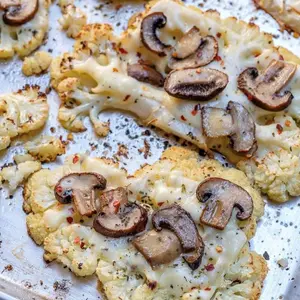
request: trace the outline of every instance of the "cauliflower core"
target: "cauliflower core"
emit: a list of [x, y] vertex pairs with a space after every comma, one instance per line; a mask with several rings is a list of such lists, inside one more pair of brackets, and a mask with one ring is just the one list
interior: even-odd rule
[[26, 76], [37, 75], [42, 73], [46, 71], [49, 67], [51, 63], [52, 59], [51, 55], [47, 52], [41, 51], [37, 51], [34, 55], [30, 57], [26, 57], [23, 63], [22, 70], [22, 71]]
[[62, 29], [66, 31], [68, 37], [75, 38], [78, 34], [84, 25], [86, 25], [87, 21], [87, 16], [85, 12], [84, 12], [79, 8], [74, 5], [74, 0], [60, 0], [59, 3], [63, 16], [59, 19], [59, 23], [61, 24]]
[[30, 141], [26, 143], [25, 143], [24, 147], [28, 152], [31, 155], [38, 160], [42, 162], [50, 162], [55, 161], [56, 157], [65, 154], [65, 146], [62, 141], [58, 138], [53, 137], [49, 136], [44, 136], [34, 141]]
[[[129, 176], [115, 164], [107, 160], [76, 155], [68, 158], [64, 165], [53, 170], [42, 170], [31, 176], [24, 189], [24, 209], [28, 212], [27, 221], [28, 232], [37, 244], [43, 244], [45, 251], [44, 257], [46, 261], [57, 261], [67, 267], [78, 276], [88, 276], [96, 273], [102, 285], [105, 296], [109, 299], [163, 299], [222, 299], [223, 293], [229, 299], [258, 299], [267, 270], [266, 263], [262, 257], [248, 249], [247, 240], [255, 234], [256, 223], [263, 213], [263, 202], [258, 192], [252, 188], [248, 179], [240, 170], [225, 168], [215, 160], [199, 160], [196, 152], [177, 147], [173, 147], [165, 151], [161, 159], [152, 166], [147, 166], [137, 171], [133, 176]], [[64, 205], [56, 201], [54, 195], [54, 186], [59, 179], [66, 174], [79, 171], [96, 172], [106, 177], [108, 184], [106, 190], [118, 187], [128, 187], [130, 201], [140, 202], [151, 209], [156, 209], [164, 202], [180, 204], [190, 214], [196, 224], [205, 244], [205, 253], [200, 267], [193, 272], [180, 257], [168, 265], [164, 265], [158, 270], [153, 270], [143, 257], [133, 246], [128, 238], [107, 238], [91, 228], [91, 220], [78, 215], [75, 211], [72, 203]], [[254, 207], [252, 217], [246, 221], [237, 221], [234, 213], [225, 229], [221, 231], [204, 225], [199, 226], [199, 217], [204, 206], [196, 197], [195, 192], [198, 184], [211, 175], [229, 180], [243, 187], [252, 196]]]
[[[228, 143], [228, 139], [210, 139], [205, 136], [202, 129], [201, 113], [196, 104], [212, 106], [225, 109], [230, 100], [240, 103], [248, 110], [256, 124], [257, 130], [258, 149], [253, 158], [259, 160], [262, 165], [268, 160], [262, 160], [263, 155], [270, 153], [275, 145], [284, 149], [286, 140], [290, 143], [299, 143], [300, 137], [297, 133], [292, 139], [292, 132], [284, 134], [277, 140], [273, 139], [270, 144], [261, 142], [261, 134], [269, 132], [269, 126], [263, 122], [276, 117], [289, 117], [295, 126], [295, 132], [299, 130], [294, 120], [299, 120], [300, 110], [300, 90], [298, 82], [300, 77], [299, 59], [287, 50], [275, 47], [271, 35], [260, 32], [258, 27], [244, 23], [233, 18], [221, 19], [218, 13], [210, 11], [204, 12], [188, 7], [177, 1], [169, 0], [162, 0], [149, 3], [145, 12], [132, 20], [127, 30], [119, 38], [114, 35], [111, 27], [106, 24], [93, 24], [85, 25], [76, 37], [73, 53], [66, 53], [54, 60], [51, 69], [52, 84], [59, 94], [62, 103], [59, 110], [58, 119], [66, 129], [75, 132], [85, 131], [84, 118], [89, 117], [97, 134], [102, 137], [109, 133], [109, 123], [101, 122], [100, 115], [102, 111], [110, 108], [128, 111], [134, 114], [141, 123], [148, 125], [153, 125], [167, 132], [181, 137], [203, 149], [217, 149], [225, 155], [231, 161], [236, 163], [247, 158], [236, 154]], [[164, 44], [173, 46], [180, 38], [195, 25], [203, 35], [213, 35], [217, 40], [219, 48], [218, 55], [220, 59], [211, 62], [207, 67], [225, 72], [230, 80], [225, 90], [209, 103], [178, 99], [169, 95], [163, 88], [139, 81], [132, 77], [128, 76], [128, 65], [132, 65], [143, 61], [150, 62], [161, 75], [167, 76], [166, 69], [168, 62], [168, 56], [159, 56], [145, 47], [141, 40], [141, 23], [145, 15], [161, 11], [167, 18], [166, 26], [159, 31]], [[297, 64], [297, 69], [286, 89], [294, 95], [294, 99], [285, 111], [271, 112], [254, 105], [237, 87], [237, 77], [246, 69], [250, 67], [255, 67], [260, 71], [265, 70], [272, 60], [281, 60], [282, 56], [286, 62]], [[283, 197], [289, 197], [291, 188], [286, 188]], [[299, 196], [298, 189], [292, 188]], [[257, 176], [252, 176], [255, 182]]]
[[42, 128], [47, 121], [49, 109], [47, 102], [47, 98], [45, 94], [39, 91], [39, 87], [26, 85], [23, 89], [13, 93], [0, 95], [0, 150], [7, 148], [10, 144], [12, 138], [16, 137], [21, 134], [27, 133]]
[[48, 30], [48, 11], [51, 1], [49, 0], [39, 0], [38, 10], [33, 19], [20, 26], [12, 26], [5, 24], [2, 17], [4, 12], [1, 9], [0, 14], [0, 58], [5, 59], [10, 58], [16, 54], [23, 57], [29, 54], [41, 45], [46, 34]]

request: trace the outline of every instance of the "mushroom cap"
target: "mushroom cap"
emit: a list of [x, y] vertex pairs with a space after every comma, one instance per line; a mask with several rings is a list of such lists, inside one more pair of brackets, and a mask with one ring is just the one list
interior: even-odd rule
[[160, 230], [162, 231], [151, 230], [146, 232], [142, 235], [134, 239], [132, 242], [135, 247], [146, 259], [153, 269], [161, 265], [170, 263], [180, 256], [182, 250], [180, 242], [176, 235], [172, 231], [165, 229]]
[[76, 210], [82, 215], [86, 216], [90, 216], [96, 212], [96, 197], [95, 190], [98, 189], [103, 190], [106, 186], [106, 179], [101, 175], [97, 173], [89, 172], [85, 172], [81, 173], [71, 173], [61, 178], [56, 185], [54, 189], [56, 199], [61, 203], [64, 204], [70, 203], [73, 200]]
[[116, 237], [114, 238], [135, 234], [144, 231], [147, 223], [148, 218], [147, 211], [141, 206], [135, 203], [127, 203], [121, 206], [116, 213], [109, 213], [104, 211], [100, 212], [94, 220], [93, 226], [95, 230], [105, 236], [112, 237]]
[[[179, 50], [173, 50], [172, 57], [169, 59], [168, 64], [169, 69], [176, 69], [195, 68], [207, 65], [215, 58], [218, 52], [218, 44], [216, 40], [213, 36], [200, 37], [195, 34], [191, 35], [188, 31], [188, 37], [183, 36], [183, 38], [179, 41], [175, 47], [179, 48]], [[199, 41], [198, 47], [194, 50], [196, 43]], [[180, 42], [180, 48], [177, 46]], [[174, 51], [177, 54], [174, 57]], [[184, 39], [184, 43], [182, 43], [182, 39]], [[185, 54], [190, 53], [189, 56]], [[184, 51], [185, 47], [187, 49]], [[188, 45], [191, 44], [191, 46]]]
[[269, 111], [279, 111], [283, 110], [289, 106], [293, 98], [292, 92], [286, 91], [282, 94], [278, 94], [287, 84], [293, 76], [297, 68], [296, 65], [276, 60], [272, 60], [268, 67], [261, 75], [256, 68], [248, 68], [241, 73], [238, 78], [238, 86], [241, 91], [247, 95], [248, 99], [258, 106]]
[[204, 244], [200, 236], [196, 226], [192, 218], [188, 212], [187, 212], [177, 204], [173, 204], [162, 208], [155, 212], [152, 217], [152, 222], [155, 229], [159, 231], [163, 229], [163, 228], [168, 229], [174, 232], [180, 241], [184, 254], [183, 256], [189, 265], [193, 270], [198, 268], [201, 263], [202, 258], [204, 251]]
[[164, 79], [162, 75], [157, 71], [153, 68], [145, 64], [139, 64], [138, 63], [134, 64], [128, 65], [127, 70], [127, 74], [131, 77], [132, 77], [141, 82], [143, 82], [151, 84], [155, 86], [162, 87], [164, 83]]
[[204, 101], [210, 100], [222, 92], [227, 85], [228, 81], [228, 76], [224, 73], [220, 71], [214, 69], [206, 68], [198, 68], [196, 69], [189, 69], [175, 70], [169, 73], [165, 81], [164, 87], [167, 93], [175, 97], [184, 99]]
[[[16, 1], [4, 1], [5, 4], [6, 2], [5, 8], [5, 12], [3, 15], [3, 22], [8, 25], [13, 26], [19, 26], [26, 23], [32, 19], [35, 15], [38, 10], [39, 4], [38, 0], [22, 0], [19, 5], [16, 5]], [[4, 6], [0, 4], [1, 8], [2, 7]], [[7, 2], [9, 3], [11, 4], [7, 5]]]
[[201, 183], [199, 185], [196, 192], [197, 198], [203, 203], [207, 203], [200, 218], [201, 223], [202, 223], [217, 229], [223, 230], [229, 221], [232, 214], [233, 208], [237, 208], [239, 211], [235, 216], [240, 220], [245, 220], [251, 217], [253, 210], [253, 201], [248, 192], [241, 187], [225, 179], [214, 177], [212, 177], [205, 180]]
[[146, 48], [153, 52], [154, 52], [161, 56], [165, 56], [166, 55], [166, 51], [170, 47], [161, 42], [156, 33], [157, 29], [160, 29], [166, 26], [167, 20], [166, 16], [161, 12], [156, 12], [148, 15], [142, 20], [141, 27], [141, 38], [142, 42]]

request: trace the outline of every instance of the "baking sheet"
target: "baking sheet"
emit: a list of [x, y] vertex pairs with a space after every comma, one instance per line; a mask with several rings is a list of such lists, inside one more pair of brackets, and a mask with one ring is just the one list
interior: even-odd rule
[[[10, 296], [20, 299], [101, 299], [97, 286], [96, 277], [78, 279], [60, 265], [56, 263], [47, 264], [42, 260], [43, 249], [35, 245], [26, 233], [25, 215], [22, 209], [21, 188], [13, 195], [9, 195], [6, 190], [0, 191], [0, 299], [12, 299]], [[265, 215], [259, 223], [257, 233], [251, 241], [251, 248], [263, 255], [267, 260], [270, 271], [266, 280], [261, 299], [265, 300], [286, 299], [300, 299], [300, 289], [297, 285], [300, 275], [299, 269], [300, 249], [299, 237], [300, 231], [300, 199], [295, 199], [285, 205], [266, 204]], [[145, 163], [152, 163], [159, 158], [163, 150], [171, 144], [186, 144], [169, 136], [158, 130], [150, 129], [150, 137], [146, 128], [138, 125], [131, 116], [115, 112], [105, 112], [99, 117], [104, 120], [110, 119], [112, 133], [106, 139], [95, 136], [87, 119], [88, 130], [84, 133], [74, 134], [74, 141], [67, 146], [67, 155], [78, 152], [88, 152], [92, 156], [102, 156], [113, 157], [120, 160], [120, 164], [131, 173]], [[200, 1], [184, 1], [189, 4], [205, 9], [217, 9], [223, 17], [234, 16], [248, 22], [253, 22], [259, 25], [263, 31], [269, 32], [274, 35], [276, 45], [280, 45], [292, 50], [295, 54], [300, 53], [300, 39], [295, 39], [286, 32], [280, 32], [278, 24], [263, 11], [257, 11], [251, 0], [204, 0]], [[87, 1], [82, 0], [75, 3], [88, 13], [90, 22], [107, 22], [113, 24], [117, 33], [125, 29], [127, 21], [132, 14], [143, 9], [143, 2], [131, 1], [116, 2], [91, 0]], [[40, 85], [43, 91], [49, 86], [49, 74], [36, 77], [23, 77], [21, 70], [21, 61], [17, 59], [0, 62], [0, 94], [13, 91], [28, 83]], [[60, 31], [57, 20], [60, 16], [60, 10], [54, 3], [50, 10], [50, 29], [48, 39], [41, 48], [52, 52], [53, 56], [71, 50], [73, 41], [66, 38], [65, 33]], [[44, 134], [51, 135], [50, 127], [56, 127], [55, 135], [60, 136], [66, 141], [67, 133], [56, 120], [56, 113], [60, 101], [53, 90], [48, 96], [51, 111], [49, 119], [43, 131]], [[0, 165], [12, 161], [12, 156], [17, 153], [22, 153], [22, 144], [28, 137], [15, 140], [11, 148], [0, 155]], [[117, 156], [118, 144], [125, 144], [129, 149], [128, 159]], [[147, 159], [137, 150], [143, 147], [145, 138], [149, 142], [151, 155]], [[286, 268], [281, 268], [277, 262], [281, 259], [287, 260], [288, 264]], [[61, 156], [56, 163], [62, 163], [65, 156]], [[43, 167], [53, 167], [53, 164], [47, 164]], [[11, 272], [7, 269], [9, 265], [13, 266]]]

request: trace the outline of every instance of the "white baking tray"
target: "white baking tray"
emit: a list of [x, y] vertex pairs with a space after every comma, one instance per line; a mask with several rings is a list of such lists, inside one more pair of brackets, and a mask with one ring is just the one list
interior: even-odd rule
[[[21, 188], [10, 199], [4, 190], [0, 191], [0, 299], [53, 299], [102, 299], [98, 291], [96, 277], [82, 279], [78, 279], [60, 265], [54, 262], [48, 265], [42, 260], [43, 249], [35, 245], [26, 233], [25, 215], [22, 209]], [[286, 299], [292, 300], [300, 299], [299, 272], [300, 245], [299, 241], [300, 229], [300, 199], [295, 199], [285, 205], [266, 204], [265, 215], [259, 223], [257, 233], [251, 241], [251, 248], [263, 255], [267, 260], [270, 271], [266, 280], [261, 298], [265, 300]], [[118, 143], [126, 144], [129, 149], [129, 158], [121, 158], [120, 163], [131, 173], [145, 163], [152, 163], [157, 159], [168, 144], [180, 143], [173, 138], [165, 136], [161, 131], [150, 129], [152, 136], [144, 135], [146, 128], [139, 126], [132, 117], [116, 112], [107, 112], [100, 117], [110, 119], [112, 133], [106, 138], [100, 138], [94, 135], [87, 121], [88, 129], [85, 133], [74, 134], [74, 142], [69, 144], [67, 154], [79, 152], [89, 152], [93, 156], [104, 156], [113, 157], [117, 151]], [[291, 50], [296, 54], [300, 52], [300, 39], [295, 39], [286, 32], [280, 32], [279, 27], [275, 21], [262, 11], [257, 11], [251, 0], [211, 0], [207, 1], [186, 1], [186, 3], [205, 9], [216, 9], [225, 17], [233, 15], [245, 21], [251, 21], [259, 25], [261, 30], [272, 33], [275, 38], [275, 43]], [[125, 28], [127, 21], [132, 14], [143, 9], [143, 2], [118, 2], [90, 0], [76, 2], [88, 13], [90, 22], [107, 22], [113, 24], [118, 34]], [[17, 59], [4, 62], [0, 62], [0, 94], [17, 90], [27, 83], [40, 85], [43, 91], [49, 86], [49, 74], [38, 77], [23, 77], [21, 70], [21, 61]], [[50, 10], [51, 19], [49, 36], [47, 42], [40, 48], [52, 51], [53, 56], [71, 50], [73, 41], [66, 38], [65, 34], [59, 30], [57, 20], [60, 16], [59, 8], [54, 3]], [[50, 117], [42, 133], [51, 135], [50, 127], [56, 127], [56, 134], [66, 139], [67, 133], [56, 120], [56, 116], [59, 100], [53, 90], [48, 96], [48, 101], [51, 107]], [[21, 152], [22, 139], [17, 139], [9, 150], [0, 155], [0, 165], [11, 161], [14, 154]], [[143, 147], [144, 139], [148, 140], [151, 145], [151, 155], [146, 159], [137, 150]], [[286, 259], [289, 265], [285, 268], [280, 268], [276, 261], [281, 259]], [[13, 270], [9, 271], [4, 269], [8, 265], [12, 265]], [[91, 144], [97, 145], [97, 149], [91, 152]], [[61, 163], [64, 159], [63, 155], [56, 163]]]

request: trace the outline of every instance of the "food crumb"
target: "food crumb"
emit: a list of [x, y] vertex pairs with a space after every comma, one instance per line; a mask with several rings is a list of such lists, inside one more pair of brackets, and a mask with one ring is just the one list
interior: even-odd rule
[[288, 267], [288, 259], [284, 258], [283, 259], [279, 259], [277, 262], [277, 263], [280, 267], [284, 269], [284, 268]]
[[12, 271], [13, 270], [13, 266], [10, 264], [6, 266], [5, 266], [2, 272], [0, 273], [4, 273], [6, 271]]

